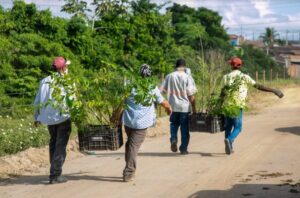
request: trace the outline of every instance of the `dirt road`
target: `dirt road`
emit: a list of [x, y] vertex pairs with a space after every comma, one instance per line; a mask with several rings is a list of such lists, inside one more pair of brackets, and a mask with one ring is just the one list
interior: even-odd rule
[[277, 101], [256, 115], [249, 115], [244, 117], [244, 130], [237, 139], [235, 145], [235, 153], [230, 156], [224, 155], [223, 133], [214, 134], [202, 133], [192, 133], [189, 150], [191, 154], [184, 156], [170, 152], [168, 135], [147, 139], [142, 146], [138, 160], [137, 175], [134, 181], [124, 184], [121, 177], [124, 164], [124, 148], [114, 152], [99, 152], [94, 155], [83, 156], [66, 162], [64, 168], [64, 174], [68, 177], [69, 182], [57, 185], [47, 185], [48, 169], [44, 168], [39, 169], [37, 173], [23, 176], [14, 179], [2, 181], [0, 185], [0, 198], [14, 197], [27, 198], [39, 197], [72, 198], [112, 197], [149, 198], [147, 197], [180, 198], [190, 197], [209, 198], [264, 197], [277, 198], [300, 197], [300, 86], [285, 90], [285, 98], [279, 100], [274, 96], [270, 96], [270, 100]]

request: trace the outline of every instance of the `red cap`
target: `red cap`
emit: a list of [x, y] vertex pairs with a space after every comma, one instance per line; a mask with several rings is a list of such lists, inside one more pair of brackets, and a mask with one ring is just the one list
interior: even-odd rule
[[64, 68], [65, 66], [70, 64], [70, 61], [68, 61], [63, 57], [56, 57], [54, 60], [52, 66], [53, 64], [53, 68], [59, 70]]
[[241, 68], [242, 64], [242, 60], [239, 58], [236, 57], [232, 58], [227, 62], [235, 68]]

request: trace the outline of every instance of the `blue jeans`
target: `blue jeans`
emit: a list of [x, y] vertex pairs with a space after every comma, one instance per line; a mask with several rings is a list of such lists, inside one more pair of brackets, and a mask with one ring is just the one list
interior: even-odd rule
[[188, 146], [190, 137], [189, 130], [189, 114], [188, 112], [184, 113], [180, 112], [172, 112], [171, 116], [170, 117], [170, 126], [171, 136], [170, 141], [176, 141], [177, 143], [177, 135], [179, 126], [180, 126], [181, 134], [181, 144], [179, 148], [180, 151], [187, 151]]
[[225, 118], [225, 139], [228, 139], [230, 142], [232, 144], [237, 136], [238, 136], [242, 129], [242, 123], [243, 109], [241, 109], [240, 112], [239, 116], [234, 118], [226, 117]]

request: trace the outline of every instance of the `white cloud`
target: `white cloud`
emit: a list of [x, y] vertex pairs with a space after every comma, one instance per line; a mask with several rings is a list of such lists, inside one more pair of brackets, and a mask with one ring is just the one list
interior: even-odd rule
[[264, 17], [264, 16], [269, 14], [273, 14], [273, 13], [270, 8], [270, 0], [251, 0], [251, 4], [253, 4], [255, 9], [257, 9], [260, 15], [260, 17]]
[[[299, 21], [300, 17], [300, 13], [298, 10], [291, 14], [291, 9], [300, 6], [300, 0], [286, 0], [282, 1], [276, 0], [171, 0], [170, 6], [174, 3], [196, 8], [201, 7], [206, 7], [218, 12], [223, 18], [222, 23], [227, 27], [229, 27], [229, 32], [234, 33], [239, 33], [242, 31], [250, 35], [262, 33], [265, 27], [270, 26], [283, 32], [287, 29], [293, 30], [295, 31], [300, 26], [300, 22], [288, 22], [291, 21]], [[60, 11], [61, 7], [65, 2], [62, 0], [25, 0], [25, 2], [30, 3], [32, 2], [37, 4], [39, 9], [51, 8], [53, 14], [57, 15], [64, 16]], [[166, 2], [169, 0], [150, 0], [154, 3], [161, 4]], [[13, 0], [0, 0], [0, 4], [7, 4], [7, 2]], [[90, 2], [93, 0], [84, 0]]]

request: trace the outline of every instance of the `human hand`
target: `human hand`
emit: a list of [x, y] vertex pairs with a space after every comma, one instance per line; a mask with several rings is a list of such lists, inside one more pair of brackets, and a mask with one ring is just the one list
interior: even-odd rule
[[167, 114], [167, 115], [171, 115], [172, 113], [172, 108], [170, 107], [168, 108], [166, 108], [165, 111]]
[[281, 90], [275, 89], [274, 88], [273, 93], [276, 95], [280, 98], [281, 98], [285, 95], [280, 91]]

